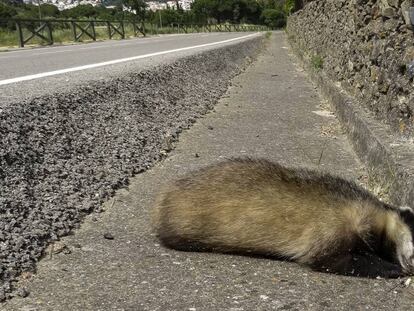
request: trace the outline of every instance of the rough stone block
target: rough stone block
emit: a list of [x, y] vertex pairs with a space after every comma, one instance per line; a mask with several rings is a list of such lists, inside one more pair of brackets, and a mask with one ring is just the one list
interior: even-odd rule
[[409, 8], [414, 6], [414, 1], [412, 0], [406, 0], [401, 3], [401, 8], [402, 14], [405, 24], [411, 26], [410, 14], [409, 13]]
[[406, 64], [406, 65], [410, 63], [414, 60], [414, 47], [412, 46], [411, 46], [407, 48], [404, 54], [403, 59], [404, 64]]
[[373, 82], [377, 81], [380, 73], [379, 70], [378, 66], [371, 66], [370, 73], [371, 71], [370, 78], [371, 76], [371, 81]]
[[401, 2], [401, 0], [386, 0], [387, 4], [393, 7], [398, 8]]
[[382, 8], [381, 12], [383, 17], [391, 18], [395, 17], [397, 15], [397, 11], [396, 9], [391, 7], [392, 6], [390, 6]]

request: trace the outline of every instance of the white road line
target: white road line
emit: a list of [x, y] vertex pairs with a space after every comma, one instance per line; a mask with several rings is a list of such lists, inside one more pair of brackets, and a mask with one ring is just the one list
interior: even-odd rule
[[[54, 54], [70, 52], [75, 51], [85, 50], [100, 49], [112, 47], [123, 46], [131, 46], [157, 42], [167, 42], [175, 39], [164, 39], [156, 37], [157, 38], [145, 38], [126, 40], [128, 42], [122, 43], [115, 43], [115, 40], [111, 40], [111, 42], [104, 41], [100, 42], [92, 42], [85, 44], [76, 44], [72, 45], [62, 46], [47, 47], [39, 49], [34, 49], [20, 50], [4, 53], [4, 55], [0, 54], [0, 61], [5, 59], [16, 58], [22, 58], [22, 52], [30, 52], [26, 53], [25, 57], [30, 57], [48, 54]], [[83, 45], [85, 47], [80, 47]]]
[[[37, 53], [33, 50], [26, 50], [24, 51], [34, 52], [36, 53], [34, 53], [27, 55], [24, 56], [29, 57], [44, 55], [49, 54], [56, 54], [77, 51], [83, 51], [88, 50], [108, 48], [122, 46], [133, 46], [162, 41], [163, 42], [168, 42], [168, 40], [162, 40], [154, 41], [156, 40], [148, 41], [144, 41], [144, 40], [139, 42], [135, 41], [133, 42], [116, 44], [116, 43], [101, 45], [95, 46], [77, 47], [73, 45], [66, 47], [71, 47], [71, 49], [66, 49], [47, 51], [41, 51], [37, 52]], [[5, 59], [14, 58], [20, 58], [21, 60], [22, 56], [20, 55], [0, 55], [0, 61]], [[19, 52], [21, 51], [17, 51], [15, 52]]]
[[[56, 46], [31, 49], [19, 50], [12, 51], [5, 53], [0, 54], [0, 61], [5, 59], [16, 58], [20, 58], [22, 53], [27, 57], [49, 54], [55, 54], [83, 50], [99, 49], [111, 47], [140, 45], [149, 43], [160, 42], [166, 42], [174, 40], [178, 36], [194, 36], [194, 34], [169, 34], [155, 37], [135, 38], [125, 40], [121, 40], [117, 42], [115, 40], [111, 40], [96, 42], [90, 42], [86, 44], [77, 44], [60, 46]], [[198, 33], [198, 37], [210, 36], [211, 38], [212, 33], [208, 33], [209, 34], [199, 35]], [[213, 33], [215, 35], [225, 33]], [[85, 47], [79, 47], [83, 45]]]
[[258, 35], [258, 33], [221, 41], [199, 45], [176, 49], [164, 51], [148, 54], [125, 58], [108, 61], [75, 67], [58, 70], [36, 74], [18, 77], [4, 80], [0, 80], [0, 86], [24, 81], [42, 78], [55, 75], [84, 70], [126, 62], [140, 59], [172, 53], [195, 49], [205, 47], [217, 45], [234, 41]]
[[[98, 45], [104, 47], [112, 46], [117, 40], [102, 40], [102, 41], [78, 43], [49, 46], [36, 47], [32, 48], [19, 49], [7, 51], [3, 52], [5, 53], [0, 53], [0, 58], [6, 58], [10, 57], [10, 54], [22, 54], [34, 52], [38, 50], [40, 51], [53, 49], [54, 50], [69, 48], [76, 46], [85, 46], [89, 48], [88, 46], [92, 46]], [[162, 38], [180, 36], [188, 35], [188, 36], [196, 34], [169, 34], [167, 35], [156, 35], [152, 37], [133, 38], [122, 40], [117, 41], [148, 41]], [[208, 33], [211, 34], [218, 34], [216, 33]]]

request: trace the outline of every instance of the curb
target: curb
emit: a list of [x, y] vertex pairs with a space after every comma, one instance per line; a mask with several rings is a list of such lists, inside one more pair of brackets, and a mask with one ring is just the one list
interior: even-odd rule
[[408, 142], [401, 139], [396, 138], [391, 132], [387, 130], [386, 125], [373, 118], [369, 113], [356, 104], [356, 99], [351, 96], [345, 91], [346, 87], [341, 87], [341, 82], [335, 82], [323, 72], [315, 70], [303, 55], [303, 50], [296, 46], [294, 41], [287, 39], [295, 55], [300, 61], [302, 65], [312, 80], [320, 90], [323, 96], [330, 101], [332, 107], [337, 115], [339, 120], [345, 129], [353, 148], [360, 160], [367, 168], [370, 186], [380, 187], [385, 199], [396, 205], [407, 205], [411, 206], [414, 199], [414, 146]]

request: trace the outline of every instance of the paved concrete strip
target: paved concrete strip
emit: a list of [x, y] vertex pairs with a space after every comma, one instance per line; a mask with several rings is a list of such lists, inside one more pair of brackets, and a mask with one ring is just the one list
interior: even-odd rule
[[[335, 117], [330, 114], [303, 72], [291, 62], [283, 33], [275, 33], [267, 50], [252, 67], [235, 79], [226, 97], [216, 106], [216, 110], [197, 122], [191, 129], [182, 134], [174, 151], [161, 163], [152, 169], [135, 177], [128, 188], [118, 192], [114, 198], [105, 204], [105, 212], [98, 215], [91, 215], [74, 235], [66, 238], [55, 245], [54, 251], [40, 262], [37, 276], [24, 275], [20, 284], [31, 292], [27, 299], [17, 298], [4, 304], [4, 310], [225, 310], [411, 310], [413, 290], [401, 287], [399, 280], [372, 280], [337, 276], [312, 272], [296, 264], [266, 259], [204, 253], [189, 253], [173, 251], [160, 246], [149, 225], [149, 211], [152, 201], [160, 186], [189, 171], [228, 157], [244, 155], [265, 157], [289, 165], [301, 165], [321, 168], [355, 178], [361, 175], [362, 171]], [[113, 235], [114, 240], [104, 239], [105, 232]], [[67, 248], [70, 252], [54, 254]]]
[[8, 79], [0, 80], [0, 86], [29, 80], [38, 79], [46, 77], [84, 70], [117, 64], [141, 59], [173, 53], [184, 51], [191, 50], [213, 46], [227, 43], [248, 38], [253, 36], [257, 36], [260, 34], [256, 33], [225, 40], [208, 43], [207, 44], [195, 45], [187, 47], [157, 52], [125, 58], [115, 59], [109, 61], [96, 63], [80, 66], [45, 72]]

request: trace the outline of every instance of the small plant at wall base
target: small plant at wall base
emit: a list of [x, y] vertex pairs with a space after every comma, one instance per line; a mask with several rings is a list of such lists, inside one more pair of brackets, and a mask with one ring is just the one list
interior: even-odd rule
[[272, 32], [268, 31], [268, 33], [267, 31], [265, 35], [266, 39], [268, 39], [272, 36]]
[[323, 68], [323, 58], [319, 55], [313, 55], [311, 59], [311, 63], [313, 68], [317, 70], [319, 70]]

